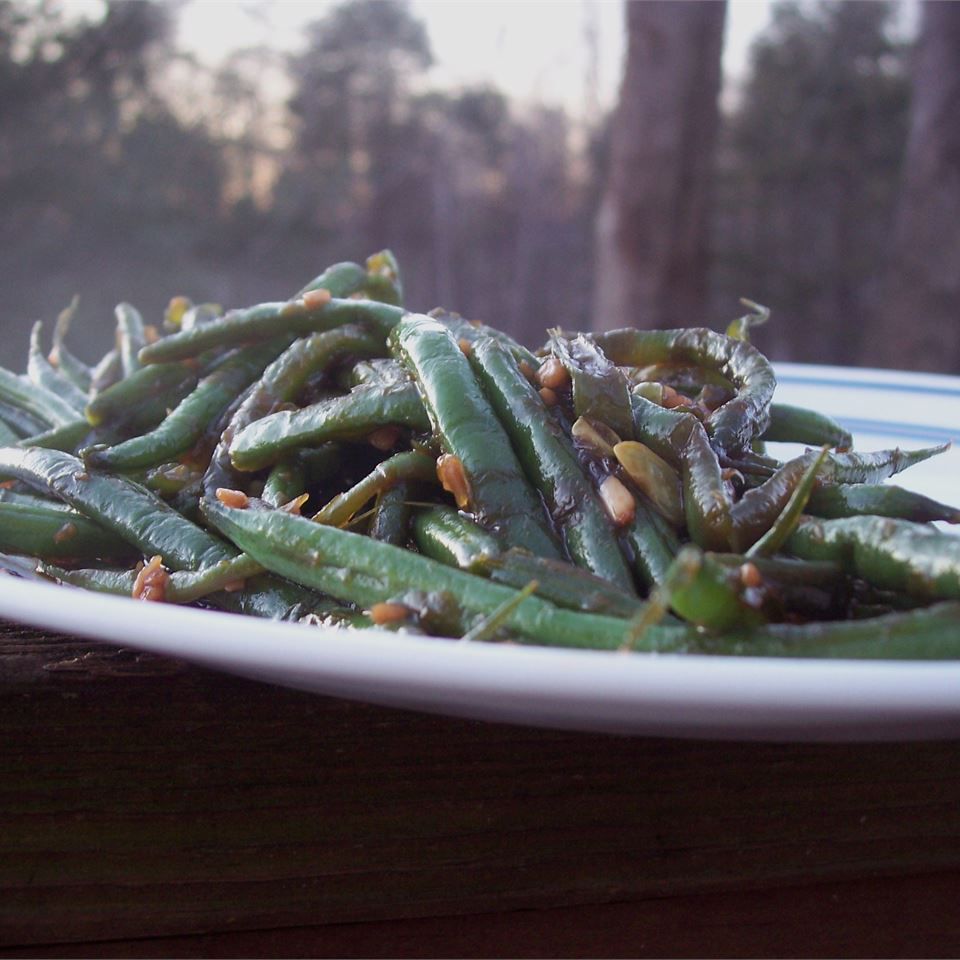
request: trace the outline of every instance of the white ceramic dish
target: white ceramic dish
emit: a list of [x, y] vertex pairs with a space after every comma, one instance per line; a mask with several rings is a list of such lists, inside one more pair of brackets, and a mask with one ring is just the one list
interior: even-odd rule
[[[903, 739], [960, 736], [960, 663], [808, 661], [779, 659], [650, 656], [482, 644], [271, 623], [207, 611], [137, 603], [2, 576], [0, 580], [0, 616], [185, 659], [230, 672], [319, 693], [441, 713], [523, 724], [646, 735], [734, 739], [825, 740]], [[923, 445], [960, 436], [960, 378], [783, 364], [778, 369], [778, 401], [807, 405], [839, 417], [853, 429], [860, 449]], [[955, 449], [900, 476], [904, 485], [956, 503], [960, 450]]]

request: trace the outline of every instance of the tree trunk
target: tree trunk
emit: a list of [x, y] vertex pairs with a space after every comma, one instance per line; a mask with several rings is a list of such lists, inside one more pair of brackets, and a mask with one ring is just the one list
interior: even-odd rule
[[718, 118], [717, 100], [720, 87], [722, 42], [726, 3], [702, 0], [680, 3], [651, 0], [625, 3], [628, 44], [626, 63], [611, 139], [611, 165], [597, 226], [597, 328], [606, 329], [628, 325], [649, 327], [703, 324], [706, 298], [708, 216]]
[[938, 0], [922, 3], [923, 21], [914, 67], [910, 126], [905, 167], [891, 257], [875, 336], [870, 337], [865, 360], [875, 365], [954, 372], [960, 371], [960, 4]]

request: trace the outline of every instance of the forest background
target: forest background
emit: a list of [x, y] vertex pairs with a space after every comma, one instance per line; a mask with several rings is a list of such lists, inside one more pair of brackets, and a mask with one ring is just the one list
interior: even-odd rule
[[[177, 46], [176, 22], [183, 0], [107, 0], [96, 17], [82, 17], [58, 0], [0, 0], [0, 288], [3, 292], [0, 363], [20, 368], [33, 320], [51, 321], [79, 293], [76, 351], [91, 361], [109, 346], [114, 304], [130, 300], [154, 323], [173, 294], [235, 306], [284, 297], [329, 263], [391, 247], [402, 264], [409, 307], [425, 311], [439, 304], [511, 331], [528, 344], [539, 344], [547, 327], [727, 325], [746, 297], [772, 307], [773, 319], [755, 339], [774, 359], [960, 371], [960, 3], [922, 2], [916, 41], [905, 42], [893, 27], [901, 10], [891, 1], [778, 3], [751, 51], [748, 68], [733, 96], [719, 95], [725, 2], [625, 3], [626, 56], [619, 105], [575, 120], [561, 109], [516, 104], [494, 86], [437, 89], [423, 82], [433, 58], [425, 26], [402, 0], [350, 0], [325, 10], [307, 29], [305, 46], [294, 55], [255, 47], [212, 67]], [[280, 110], [261, 97], [262, 77], [280, 70], [292, 92]]]

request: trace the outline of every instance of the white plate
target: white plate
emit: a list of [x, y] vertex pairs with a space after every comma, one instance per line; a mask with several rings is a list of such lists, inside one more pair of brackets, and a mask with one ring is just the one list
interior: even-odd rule
[[[650, 735], [732, 739], [857, 740], [960, 736], [960, 663], [837, 661], [640, 655], [482, 644], [380, 634], [374, 631], [347, 632], [243, 618], [214, 612], [138, 603], [4, 577], [0, 579], [0, 616], [186, 659], [230, 672], [311, 691], [389, 705], [492, 720], [571, 729]], [[806, 405], [837, 416], [854, 429], [859, 449], [923, 445], [960, 436], [960, 378], [794, 365], [778, 366], [778, 401]], [[955, 503], [960, 450], [954, 450], [901, 476], [902, 484]]]

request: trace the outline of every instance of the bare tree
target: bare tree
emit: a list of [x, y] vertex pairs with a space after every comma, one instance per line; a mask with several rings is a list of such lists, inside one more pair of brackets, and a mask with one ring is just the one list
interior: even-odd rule
[[957, 372], [960, 367], [960, 111], [960, 4], [930, 0], [922, 5], [923, 21], [913, 72], [913, 89], [906, 161], [890, 263], [876, 333], [867, 349], [867, 360], [876, 365]]
[[628, 45], [625, 70], [611, 136], [611, 163], [597, 227], [597, 285], [595, 325], [602, 328], [630, 325], [650, 327], [701, 323], [706, 299], [708, 211], [718, 117], [721, 54], [726, 3], [703, 0], [684, 2], [626, 2]]

